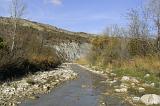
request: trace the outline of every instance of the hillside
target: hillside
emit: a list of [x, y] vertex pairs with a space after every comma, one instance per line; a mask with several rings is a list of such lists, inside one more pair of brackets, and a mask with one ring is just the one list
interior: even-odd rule
[[[36, 22], [31, 22], [33, 21], [19, 19], [17, 31], [18, 30], [17, 34], [18, 33], [22, 32], [23, 34], [30, 35], [30, 33], [31, 31], [33, 36], [34, 35], [41, 36], [42, 35], [45, 40], [49, 42], [55, 43], [57, 42], [68, 41], [85, 42], [86, 42], [88, 37], [92, 34], [89, 34], [81, 32], [73, 32], [69, 31], [59, 28], [57, 28], [57, 27], [45, 24], [38, 23]], [[11, 29], [12, 23], [13, 23], [10, 18], [2, 17], [0, 17], [0, 36], [4, 36], [8, 35], [9, 37], [9, 30], [7, 29]]]
[[[8, 77], [17, 77], [17, 76], [32, 72], [35, 72], [39, 70], [47, 70], [50, 68], [55, 67], [65, 61], [72, 61], [82, 56], [82, 52], [84, 55], [85, 53], [89, 47], [88, 44], [91, 34], [89, 34], [81, 32], [73, 32], [62, 29], [49, 25], [39, 23], [26, 20], [19, 19], [17, 22], [16, 30], [15, 43], [15, 47], [13, 52], [10, 51], [11, 46], [13, 40], [12, 39], [14, 27], [13, 21], [9, 18], [1, 17], [0, 20], [0, 38], [2, 38], [4, 47], [0, 49], [0, 59], [1, 57], [0, 66], [0, 73], [1, 71], [0, 80], [5, 79]], [[3, 77], [6, 76], [6, 78]]]

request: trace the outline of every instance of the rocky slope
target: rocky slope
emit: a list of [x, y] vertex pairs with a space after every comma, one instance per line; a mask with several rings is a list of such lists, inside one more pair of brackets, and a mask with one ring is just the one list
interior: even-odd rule
[[[73, 60], [83, 55], [85, 51], [86, 50], [89, 49], [89, 45], [87, 45], [89, 42], [89, 40], [92, 35], [92, 34], [85, 33], [81, 32], [73, 32], [69, 31], [59, 28], [49, 25], [30, 21], [28, 20], [24, 20], [20, 19], [18, 20], [17, 29], [17, 36], [26, 36], [26, 37], [30, 36], [30, 37], [34, 36], [38, 38], [38, 40], [42, 41], [45, 46], [53, 48], [61, 52], [61, 56], [63, 53], [63, 58], [64, 56], [66, 60]], [[11, 19], [10, 18], [0, 17], [0, 37], [4, 38], [7, 42], [11, 42], [7, 39], [10, 39], [11, 33], [13, 27], [13, 23]], [[82, 50], [83, 48], [84, 50]]]
[[88, 43], [84, 43], [80, 44], [75, 42], [69, 42], [67, 43], [61, 43], [58, 45], [50, 45], [50, 47], [56, 49], [57, 51], [57, 53], [65, 54], [65, 57], [67, 61], [75, 61], [73, 60], [81, 58], [87, 55], [91, 47], [92, 46]]

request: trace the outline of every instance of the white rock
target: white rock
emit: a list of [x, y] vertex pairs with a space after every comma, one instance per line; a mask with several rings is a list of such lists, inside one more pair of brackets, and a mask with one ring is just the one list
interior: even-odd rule
[[117, 84], [116, 86], [112, 86], [115, 88], [119, 88], [119, 86]]
[[15, 88], [6, 88], [1, 92], [7, 95], [11, 95], [15, 94]]
[[107, 83], [109, 81], [100, 81], [100, 83]]
[[116, 80], [112, 80], [114, 81], [109, 81], [110, 84], [116, 83], [118, 81]]
[[114, 73], [109, 74], [114, 77], [117, 75]]
[[131, 80], [129, 79], [131, 78], [127, 76], [123, 76], [121, 80], [122, 82], [127, 81]]
[[35, 84], [34, 87], [35, 88], [39, 88], [39, 85]]
[[115, 89], [115, 92], [119, 93], [123, 93], [127, 92], [127, 88], [122, 88], [120, 89]]
[[45, 84], [47, 85], [43, 85], [43, 89], [45, 90], [49, 90], [50, 86], [49, 84]]
[[150, 87], [150, 84], [145, 83], [141, 85], [144, 87]]
[[24, 91], [24, 88], [20, 87], [18, 87], [17, 89], [17, 93], [18, 92]]
[[133, 102], [139, 102], [140, 101], [140, 97], [134, 97], [132, 98]]
[[141, 87], [139, 88], [138, 89], [139, 92], [144, 92], [145, 90], [146, 89]]
[[151, 87], [155, 87], [155, 83], [151, 83], [150, 85]]
[[120, 88], [128, 88], [128, 85], [124, 83], [123, 82], [120, 86]]
[[135, 87], [135, 83], [131, 83], [131, 86], [134, 87]]
[[110, 72], [113, 71], [108, 68], [106, 68], [106, 72]]
[[131, 82], [135, 83], [139, 83], [139, 81], [137, 79], [133, 77], [133, 78], [130, 79]]
[[20, 83], [16, 86], [19, 88], [25, 88], [30, 85], [26, 82], [21, 82], [23, 83]]
[[160, 96], [155, 94], [145, 94], [147, 95], [143, 95], [140, 100], [142, 100], [140, 101], [146, 105], [156, 105], [160, 104]]
[[145, 78], [150, 77], [150, 74], [147, 74], [144, 76]]

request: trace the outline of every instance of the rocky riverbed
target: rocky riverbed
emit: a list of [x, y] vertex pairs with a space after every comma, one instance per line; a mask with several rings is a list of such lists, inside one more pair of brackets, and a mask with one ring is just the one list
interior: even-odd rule
[[67, 80], [70, 80], [76, 78], [77, 74], [73, 72], [68, 64], [63, 64], [58, 68], [50, 71], [38, 72], [33, 75], [29, 75], [24, 78], [20, 80], [9, 82], [4, 83], [0, 84], [0, 106], [17, 106], [15, 105], [22, 103], [20, 102], [26, 98], [34, 99], [39, 98], [38, 95], [38, 94], [42, 94], [47, 93], [57, 85]]
[[[153, 83], [147, 84], [149, 83], [145, 82], [138, 78], [129, 76], [123, 76], [121, 77], [119, 76], [111, 70], [109, 69], [104, 71], [104, 70], [97, 69], [97, 68], [93, 66], [89, 66], [85, 65], [86, 66], [81, 66], [83, 67], [90, 71], [94, 73], [99, 74], [106, 77], [108, 79], [104, 81], [101, 82], [103, 83], [107, 83], [113, 88], [112, 91], [107, 91], [106, 95], [113, 95], [121, 97], [126, 101], [133, 105], [134, 106], [141, 106], [150, 105], [159, 106], [160, 104], [160, 94], [159, 96], [160, 87], [158, 87]], [[149, 76], [151, 75], [147, 74], [143, 77], [151, 77]]]
[[76, 79], [69, 81], [66, 82], [59, 86], [58, 86], [49, 93], [44, 95], [41, 95], [38, 99], [34, 100], [26, 100], [22, 102], [19, 106], [133, 106], [126, 102], [117, 96], [111, 95], [106, 95], [106, 91], [107, 92], [111, 89], [113, 89], [106, 83], [101, 83], [106, 80], [108, 79], [102, 76], [91, 72], [81, 67], [76, 64], [71, 64], [71, 67], [78, 75]]

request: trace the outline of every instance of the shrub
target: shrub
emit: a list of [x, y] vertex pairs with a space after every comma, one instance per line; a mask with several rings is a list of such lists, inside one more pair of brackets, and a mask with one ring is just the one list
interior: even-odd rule
[[129, 41], [128, 46], [128, 50], [131, 56], [142, 55], [140, 56], [145, 56], [149, 54], [154, 52], [155, 50], [154, 51], [154, 46], [152, 42], [146, 39], [138, 38], [131, 38]]
[[0, 36], [0, 48], [1, 50], [4, 46], [4, 43], [2, 38]]
[[101, 37], [97, 37], [93, 39], [92, 40], [91, 42], [93, 46], [92, 47], [92, 51], [91, 51], [89, 56], [88, 56], [91, 63], [93, 64], [97, 64], [106, 65], [110, 63], [115, 62], [113, 61], [121, 58], [121, 39], [115, 37], [99, 36]]

